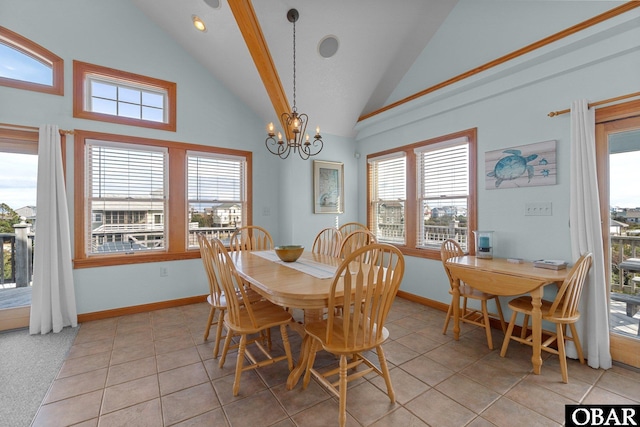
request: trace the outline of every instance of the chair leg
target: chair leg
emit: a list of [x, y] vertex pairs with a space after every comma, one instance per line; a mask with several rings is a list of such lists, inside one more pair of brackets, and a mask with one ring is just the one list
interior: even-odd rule
[[247, 336], [248, 335], [244, 334], [241, 337], [239, 345], [235, 372], [235, 376], [233, 386], [233, 396], [237, 396], [239, 391], [240, 383], [240, 379], [244, 362], [245, 352], [246, 348]]
[[568, 383], [568, 378], [566, 357], [564, 336], [563, 332], [564, 326], [558, 323], [556, 325], [557, 343], [559, 359], [562, 377], [563, 383]]
[[233, 335], [232, 331], [228, 328], [220, 360], [219, 363], [219, 368], [223, 367], [225, 362], [227, 353], [229, 349], [231, 343], [231, 339]]
[[387, 389], [387, 393], [391, 401], [391, 403], [395, 403], [395, 393], [392, 385], [388, 367], [382, 346], [376, 346], [376, 352], [378, 355], [381, 371], [386, 384]]
[[305, 351], [306, 352], [302, 361], [306, 360], [306, 368], [303, 380], [303, 389], [307, 388], [310, 378], [311, 373], [315, 359], [318, 345], [316, 340], [312, 338], [309, 338], [308, 346], [307, 344]]
[[208, 318], [207, 325], [204, 334], [204, 340], [206, 341], [208, 338], [210, 330], [212, 324], [216, 309], [215, 307], [211, 306], [210, 312]]
[[517, 315], [517, 312], [513, 311], [505, 336], [501, 350], [500, 355], [501, 357], [505, 357], [515, 324]]
[[346, 409], [347, 387], [347, 371], [348, 361], [346, 355], [341, 355], [339, 365], [339, 426], [342, 427], [346, 426]]
[[581, 364], [585, 364], [585, 362], [582, 349], [580, 340], [574, 323], [570, 323], [569, 325], [572, 336], [572, 339], [574, 342], [579, 360]]
[[484, 323], [487, 339], [489, 349], [493, 350], [491, 327], [488, 314], [487, 301], [482, 299], [481, 304], [482, 313], [483, 315]]
[[280, 324], [280, 330], [284, 348], [285, 349], [285, 353], [287, 357], [289, 371], [291, 372], [293, 369], [293, 361], [291, 352], [290, 343], [288, 337], [287, 328], [286, 324], [282, 324], [281, 326]]
[[453, 309], [452, 309], [454, 301], [452, 300], [451, 304], [450, 304], [446, 315], [445, 320], [443, 331], [442, 333], [446, 335], [446, 334], [450, 320], [452, 316], [452, 313]]
[[499, 317], [500, 323], [501, 321], [501, 326], [503, 333], [506, 331], [506, 325], [501, 307], [500, 301], [498, 296], [496, 296], [495, 299], [496, 306]]
[[218, 357], [219, 348], [220, 342], [222, 338], [222, 333], [224, 320], [224, 311], [219, 309], [219, 313], [217, 322], [216, 335], [215, 344], [213, 352], [213, 357], [214, 359]]
[[529, 319], [529, 315], [525, 314], [521, 331], [521, 339], [523, 339], [523, 340], [527, 338], [528, 328]]

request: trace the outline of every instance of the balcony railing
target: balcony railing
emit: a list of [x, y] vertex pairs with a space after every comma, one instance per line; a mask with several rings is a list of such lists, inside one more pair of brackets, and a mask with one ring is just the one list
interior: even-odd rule
[[6, 284], [15, 284], [16, 287], [25, 287], [30, 285], [33, 269], [33, 248], [35, 235], [31, 231], [31, 225], [23, 221], [22, 223], [14, 225], [15, 233], [0, 233], [0, 241], [2, 244], [2, 261], [0, 264], [0, 287], [4, 288]]

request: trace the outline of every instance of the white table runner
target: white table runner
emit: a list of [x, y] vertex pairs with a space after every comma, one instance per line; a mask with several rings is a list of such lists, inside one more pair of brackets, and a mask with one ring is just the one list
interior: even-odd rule
[[253, 251], [252, 254], [259, 256], [268, 260], [299, 271], [312, 276], [323, 279], [332, 278], [336, 271], [337, 267], [306, 259], [300, 258], [294, 262], [284, 262], [278, 258], [277, 254], [272, 250], [265, 251]]

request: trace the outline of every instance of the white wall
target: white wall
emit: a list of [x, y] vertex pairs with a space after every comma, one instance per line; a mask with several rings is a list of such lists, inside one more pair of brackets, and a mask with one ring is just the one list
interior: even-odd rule
[[[568, 114], [552, 118], [547, 117], [547, 112], [569, 108], [573, 100], [584, 99], [595, 101], [635, 92], [640, 88], [640, 12], [635, 10], [498, 67], [374, 117], [358, 125], [358, 149], [362, 154], [359, 164], [359, 187], [366, 188], [366, 155], [372, 153], [474, 127], [478, 129], [478, 228], [495, 231], [497, 241], [494, 255], [500, 257], [519, 257], [529, 260], [542, 258], [563, 259], [572, 262], [568, 219], [569, 209], [570, 118]], [[557, 139], [558, 176], [556, 185], [536, 187], [485, 190], [484, 152], [539, 142]], [[401, 290], [444, 302], [449, 302], [448, 284], [440, 261], [407, 257], [406, 273]], [[526, 201], [552, 202], [552, 216], [524, 216], [524, 205]], [[409, 72], [415, 81], [403, 83], [414, 87], [422, 85], [420, 74]], [[365, 207], [366, 195], [361, 193], [359, 205]], [[461, 29], [460, 38], [471, 37]]]

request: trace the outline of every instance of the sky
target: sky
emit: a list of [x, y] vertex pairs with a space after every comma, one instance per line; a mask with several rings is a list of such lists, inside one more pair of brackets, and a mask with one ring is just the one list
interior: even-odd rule
[[16, 154], [3, 152], [0, 152], [0, 203], [5, 203], [14, 210], [26, 206], [36, 206], [36, 197], [37, 155]]
[[638, 172], [636, 169], [640, 164], [640, 151], [622, 153], [610, 155], [610, 205], [616, 207], [630, 208], [633, 207], [640, 207], [640, 186], [638, 185], [639, 177]]

